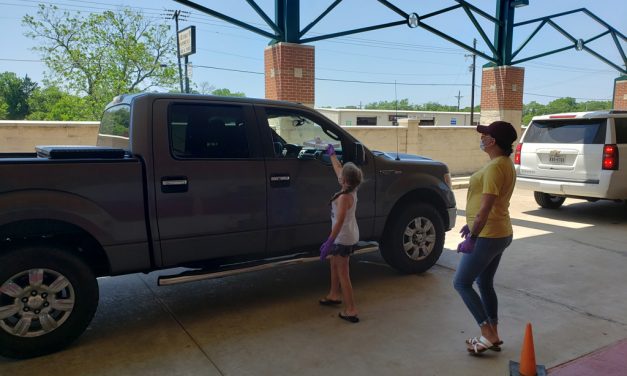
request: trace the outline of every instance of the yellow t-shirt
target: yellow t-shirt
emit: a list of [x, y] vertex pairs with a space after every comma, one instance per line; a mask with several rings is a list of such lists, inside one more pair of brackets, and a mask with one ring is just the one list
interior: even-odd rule
[[500, 156], [492, 160], [471, 176], [467, 195], [466, 218], [467, 223], [470, 229], [472, 229], [475, 218], [480, 208], [482, 194], [492, 194], [497, 196], [486, 223], [479, 236], [489, 238], [500, 238], [509, 236], [513, 234], [511, 222], [508, 209], [510, 200], [515, 185], [516, 177], [514, 166], [512, 160], [506, 156]]

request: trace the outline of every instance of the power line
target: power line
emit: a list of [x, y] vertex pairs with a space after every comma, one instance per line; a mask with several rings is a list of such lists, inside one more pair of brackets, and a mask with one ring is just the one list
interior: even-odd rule
[[[355, 80], [351, 80], [327, 78], [323, 78], [315, 78], [315, 80], [320, 81], [367, 84], [386, 85], [418, 86], [472, 86], [469, 84], [445, 83], [411, 83], [395, 82], [375, 81]], [[246, 70], [203, 65], [198, 65], [194, 64], [194, 67], [201, 68], [250, 74], [259, 75], [265, 75], [264, 72]], [[18, 59], [0, 58], [0, 61], [38, 62], [42, 62], [44, 61], [38, 60]], [[564, 98], [564, 96], [558, 96], [524, 92], [523, 94], [528, 95], [553, 98]], [[604, 98], [601, 99], [597, 98], [571, 97], [575, 99], [595, 101], [607, 101], [612, 99]], [[476, 85], [477, 89], [481, 87], [480, 85]]]

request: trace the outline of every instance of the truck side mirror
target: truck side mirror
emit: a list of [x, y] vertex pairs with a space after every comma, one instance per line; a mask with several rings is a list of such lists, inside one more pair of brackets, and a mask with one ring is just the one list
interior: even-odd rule
[[357, 142], [355, 143], [354, 144], [354, 150], [353, 163], [354, 163], [359, 166], [364, 164], [366, 159], [365, 151], [364, 147], [361, 143]]

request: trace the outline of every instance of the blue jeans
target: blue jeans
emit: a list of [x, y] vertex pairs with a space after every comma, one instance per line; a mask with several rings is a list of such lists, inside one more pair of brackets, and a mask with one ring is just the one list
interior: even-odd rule
[[[473, 252], [469, 254], [464, 254], [458, 266], [454, 279], [454, 287], [461, 296], [464, 302], [479, 325], [481, 326], [487, 323], [492, 324], [498, 324], [498, 301], [496, 293], [494, 289], [493, 280], [503, 252], [512, 243], [512, 235], [504, 238], [477, 238]], [[480, 295], [474, 290], [472, 285], [475, 280], [479, 288]]]

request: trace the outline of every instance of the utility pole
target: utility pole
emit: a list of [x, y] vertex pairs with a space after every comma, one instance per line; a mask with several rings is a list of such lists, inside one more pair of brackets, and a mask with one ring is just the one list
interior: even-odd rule
[[453, 97], [457, 98], [458, 102], [457, 105], [457, 109], [459, 112], [460, 108], [460, 99], [464, 96], [461, 96], [461, 91], [458, 91], [458, 95]]
[[184, 12], [177, 10], [167, 9], [167, 13], [163, 15], [168, 19], [174, 19], [175, 21], [176, 34], [177, 48], [177, 57], [179, 76], [180, 85], [180, 89], [181, 93], [185, 92], [184, 88], [183, 75], [181, 64], [180, 55], [180, 48], [178, 35], [179, 31], [179, 19], [186, 20], [190, 12]]
[[[464, 55], [467, 56], [472, 56], [472, 64], [470, 67], [471, 72], [472, 72], [471, 95], [471, 104], [470, 125], [474, 125], [474, 102], [475, 88], [476, 54], [474, 53], [470, 55]], [[473, 49], [476, 50], [476, 46], [477, 40], [475, 39], [477, 38], [473, 39]]]

